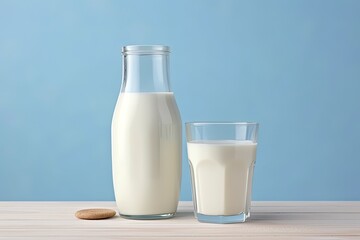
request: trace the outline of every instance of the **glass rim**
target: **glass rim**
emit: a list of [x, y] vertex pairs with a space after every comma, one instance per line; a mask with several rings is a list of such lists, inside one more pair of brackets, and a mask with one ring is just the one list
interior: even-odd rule
[[145, 54], [169, 54], [170, 52], [170, 47], [165, 45], [128, 45], [122, 47], [122, 52], [124, 55], [133, 54], [140, 54], [138, 55]]
[[238, 121], [195, 121], [193, 122], [186, 122], [185, 125], [188, 126], [200, 126], [217, 125], [236, 125], [253, 126], [259, 126], [259, 123], [255, 122], [250, 122], [242, 121], [236, 122]]

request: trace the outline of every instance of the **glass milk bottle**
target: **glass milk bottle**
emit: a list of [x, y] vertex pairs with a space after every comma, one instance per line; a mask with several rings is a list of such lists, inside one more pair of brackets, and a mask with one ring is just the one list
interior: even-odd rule
[[165, 46], [151, 45], [153, 46], [123, 46], [123, 76], [121, 90], [116, 105], [112, 121], [112, 164], [113, 180], [115, 196], [120, 215], [126, 218], [137, 219], [154, 219], [169, 218], [175, 215], [178, 203], [181, 179], [182, 140], [181, 120], [178, 108], [173, 93], [170, 89], [169, 78], [169, 47]]

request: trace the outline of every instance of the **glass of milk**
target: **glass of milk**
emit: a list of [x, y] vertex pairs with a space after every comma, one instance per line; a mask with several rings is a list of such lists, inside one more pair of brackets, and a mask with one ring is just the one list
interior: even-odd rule
[[252, 180], [256, 156], [257, 143], [257, 139], [259, 124], [248, 122], [191, 122], [186, 124], [187, 149], [192, 181], [192, 188], [195, 216], [200, 222], [221, 223], [228, 223], [245, 222], [250, 215], [251, 196], [252, 188]]

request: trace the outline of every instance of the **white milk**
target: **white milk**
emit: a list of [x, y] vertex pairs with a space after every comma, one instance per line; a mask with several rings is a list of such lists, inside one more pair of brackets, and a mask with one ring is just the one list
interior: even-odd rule
[[187, 143], [189, 160], [192, 167], [192, 174], [195, 185], [196, 202], [197, 206], [197, 212], [206, 215], [236, 215], [242, 213], [247, 214], [250, 206], [253, 170], [256, 156], [256, 150], [257, 144], [250, 141], [193, 141]]
[[177, 208], [180, 189], [181, 175], [181, 147], [182, 143], [181, 138], [181, 121], [179, 112], [172, 92], [167, 93], [121, 93], [117, 103], [113, 117], [112, 132], [112, 145], [117, 147], [112, 149], [113, 179], [116, 201], [120, 213], [124, 215], [145, 215], [175, 213]]

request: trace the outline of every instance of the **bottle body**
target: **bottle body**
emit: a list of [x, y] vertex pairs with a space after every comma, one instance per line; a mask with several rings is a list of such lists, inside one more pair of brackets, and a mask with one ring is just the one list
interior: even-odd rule
[[[129, 92], [124, 84], [125, 78], [114, 112], [112, 124], [112, 155], [113, 179], [115, 196], [120, 215], [130, 218], [139, 219], [167, 218], [173, 216], [176, 211], [179, 197], [181, 178], [181, 167], [182, 141], [181, 120], [174, 96], [171, 91], [153, 91], [134, 91], [133, 87]], [[127, 86], [135, 86], [131, 78], [127, 75]]]

